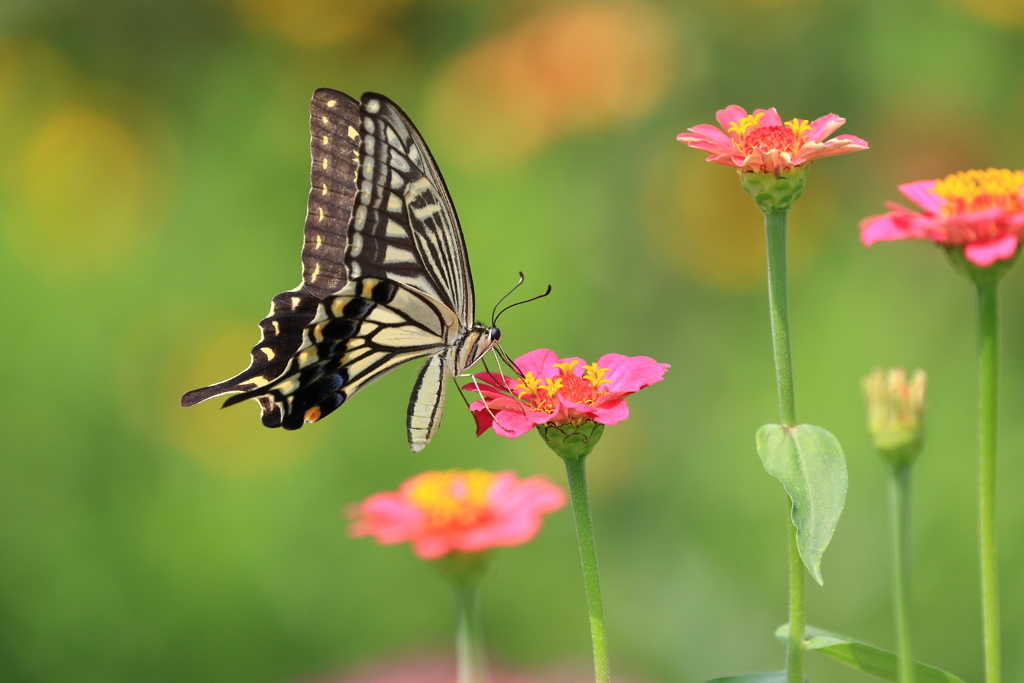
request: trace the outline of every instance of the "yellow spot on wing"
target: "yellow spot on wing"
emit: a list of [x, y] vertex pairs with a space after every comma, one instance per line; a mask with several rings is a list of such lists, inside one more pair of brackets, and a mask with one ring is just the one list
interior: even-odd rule
[[316, 262], [315, 266], [314, 271], [311, 277], [311, 282], [316, 280], [319, 274], [320, 270], [320, 264]]
[[322, 239], [321, 235], [318, 234], [316, 237], [315, 249], [320, 249], [322, 243]]
[[322, 195], [327, 195], [328, 193], [328, 189], [326, 185], [327, 184], [322, 184]]
[[318, 221], [322, 221], [324, 218], [324, 212], [322, 207], [318, 207], [318, 215], [319, 213]]
[[329, 137], [325, 135], [322, 139], [324, 147], [325, 145], [326, 147], [329, 143]]
[[336, 100], [332, 100], [334, 99], [327, 101], [327, 106], [329, 107], [333, 107], [337, 104]]
[[328, 159], [325, 157], [322, 162], [322, 166], [325, 171], [328, 167]]
[[328, 123], [328, 118], [325, 116], [321, 116], [321, 119], [324, 124]]
[[260, 349], [266, 357], [268, 361], [273, 360], [276, 355], [272, 349], [268, 347], [264, 347]]
[[354, 127], [350, 125], [347, 132], [348, 136], [352, 139], [356, 139], [358, 136], [358, 132]]

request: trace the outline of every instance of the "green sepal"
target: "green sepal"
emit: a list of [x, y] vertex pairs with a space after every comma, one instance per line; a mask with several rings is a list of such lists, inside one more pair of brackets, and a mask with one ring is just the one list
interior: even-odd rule
[[741, 184], [743, 188], [754, 200], [762, 211], [766, 213], [772, 211], [788, 211], [792, 205], [802, 194], [805, 184], [807, 172], [806, 167], [795, 167], [778, 175], [753, 171], [741, 171]]
[[964, 254], [962, 246], [947, 246], [946, 250], [951, 262], [956, 270], [977, 284], [997, 284], [1014, 264], [1020, 255], [1024, 243], [1018, 245], [1017, 250], [1009, 259], [999, 260], [987, 267], [977, 265], [968, 260]]
[[545, 442], [558, 456], [568, 461], [572, 461], [588, 456], [603, 435], [604, 425], [591, 420], [587, 420], [580, 424], [569, 423], [558, 425], [551, 423], [547, 423], [537, 426], [538, 431]]
[[782, 672], [752, 673], [717, 678], [708, 680], [707, 683], [785, 683], [787, 679], [787, 673], [783, 671]]
[[490, 555], [488, 551], [476, 552], [467, 552], [453, 551], [433, 562], [436, 569], [447, 579], [456, 585], [471, 586], [478, 584], [488, 570]]
[[797, 547], [805, 566], [819, 585], [823, 584], [820, 568], [821, 558], [832, 537], [844, 507], [848, 484], [846, 461], [838, 440], [825, 429], [807, 424], [789, 428], [779, 425], [764, 425], [757, 432], [756, 440], [758, 453], [766, 470], [783, 484], [792, 502], [792, 520], [797, 530]]
[[[808, 626], [805, 632], [805, 649], [820, 652], [853, 668], [893, 683], [898, 683], [900, 658], [897, 654], [833, 633]], [[962, 679], [946, 671], [915, 661], [914, 666], [914, 675], [916, 683], [965, 683]], [[775, 636], [783, 643], [788, 643], [789, 625], [784, 624], [775, 631]]]

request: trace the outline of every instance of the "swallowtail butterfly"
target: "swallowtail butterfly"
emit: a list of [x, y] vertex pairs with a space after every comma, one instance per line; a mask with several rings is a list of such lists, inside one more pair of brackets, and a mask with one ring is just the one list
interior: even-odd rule
[[401, 364], [419, 358], [428, 358], [415, 383], [407, 413], [408, 440], [413, 453], [422, 449], [435, 433], [440, 422], [448, 378], [462, 374], [499, 341], [500, 329], [474, 324], [475, 309], [473, 283], [462, 232], [445, 183], [424, 141], [405, 113], [387, 97], [367, 92], [359, 102], [339, 91], [318, 89], [310, 104], [311, 182], [304, 233], [302, 284], [273, 298], [270, 313], [259, 324], [262, 339], [252, 348], [250, 367], [231, 379], [185, 393], [180, 403], [187, 407], [224, 393], [242, 392], [225, 400], [225, 407], [252, 398], [261, 404], [263, 425], [293, 430], [330, 414], [368, 383]]

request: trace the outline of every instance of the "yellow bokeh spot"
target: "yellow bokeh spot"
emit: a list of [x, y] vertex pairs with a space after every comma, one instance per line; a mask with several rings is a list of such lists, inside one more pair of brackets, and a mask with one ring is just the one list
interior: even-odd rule
[[[751, 198], [741, 189], [739, 176], [734, 169], [707, 162], [703, 153], [680, 146], [667, 151], [661, 151], [646, 164], [647, 172], [641, 191], [642, 220], [652, 257], [664, 266], [705, 284], [729, 290], [742, 290], [765, 286], [766, 260], [763, 216]], [[823, 238], [822, 226], [829, 224], [825, 215], [830, 207], [828, 186], [817, 176], [813, 192], [808, 192], [795, 204], [790, 217], [789, 248], [791, 269], [796, 272], [816, 254]]]
[[84, 272], [104, 272], [134, 251], [159, 223], [161, 210], [156, 195], [154, 162], [135, 133], [119, 121], [84, 104], [64, 104], [48, 113], [29, 135], [21, 151], [6, 160], [4, 171], [14, 193], [13, 218], [5, 228], [6, 238], [23, 261], [45, 274], [59, 276]]
[[188, 408], [179, 406], [180, 396], [186, 391], [226, 379], [245, 368], [249, 361], [249, 350], [259, 337], [255, 324], [238, 323], [226, 325], [222, 321], [204, 320], [188, 327], [211, 331], [198, 339], [194, 336], [179, 336], [169, 341], [170, 329], [154, 321], [140, 325], [140, 330], [118, 353], [117, 378], [123, 413], [135, 428], [213, 471], [233, 475], [254, 475], [278, 472], [299, 462], [321, 449], [327, 435], [343, 418], [340, 410], [325, 422], [306, 425], [298, 431], [265, 428], [261, 423], [259, 406], [255, 400], [221, 410], [226, 394]]
[[276, 36], [294, 44], [309, 48], [323, 48], [339, 45], [359, 38], [366, 39], [388, 25], [391, 18], [410, 4], [409, 0], [229, 0], [240, 20], [252, 31]]
[[958, 0], [960, 5], [976, 17], [993, 24], [1002, 25], [1024, 25], [1024, 0]]
[[671, 42], [666, 28], [670, 22], [659, 7], [645, 3], [611, 0], [544, 7], [517, 24], [468, 48], [443, 71], [431, 98], [430, 113], [438, 134], [460, 161], [475, 167], [499, 167], [525, 159], [551, 142], [566, 135], [596, 130], [635, 119], [649, 112], [663, 96], [668, 85], [672, 63]]

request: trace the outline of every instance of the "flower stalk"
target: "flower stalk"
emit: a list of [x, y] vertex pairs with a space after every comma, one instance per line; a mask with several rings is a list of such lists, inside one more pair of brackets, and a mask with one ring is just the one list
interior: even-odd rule
[[574, 459], [564, 458], [569, 485], [570, 496], [580, 553], [587, 599], [595, 670], [595, 679], [597, 683], [608, 683], [610, 679], [607, 633], [594, 534], [587, 485], [585, 465], [585, 455]]
[[456, 683], [484, 683], [488, 681], [485, 643], [483, 634], [482, 615], [479, 600], [479, 578], [454, 582], [454, 593], [458, 616], [458, 623], [456, 641]]
[[903, 464], [892, 466], [890, 480], [890, 496], [892, 512], [893, 574], [894, 608], [898, 652], [900, 660], [899, 671], [899, 683], [914, 683], [914, 664], [911, 642], [910, 609], [910, 576], [909, 557], [911, 461]]
[[[790, 428], [796, 427], [796, 414], [788, 313], [787, 252], [786, 246], [789, 207], [764, 210], [768, 261], [769, 303], [780, 412], [783, 425]], [[789, 635], [787, 643], [787, 683], [803, 683], [803, 641], [805, 629], [804, 582], [804, 564], [799, 552], [797, 540], [797, 528], [789, 515]]]
[[978, 305], [979, 371], [979, 445], [980, 465], [979, 488], [979, 518], [984, 654], [986, 683], [1001, 683], [1001, 649], [996, 530], [996, 454], [998, 395], [998, 279], [975, 277]]

